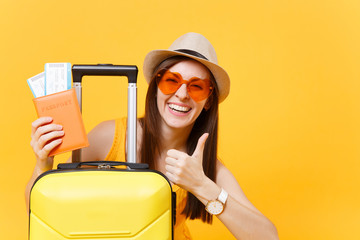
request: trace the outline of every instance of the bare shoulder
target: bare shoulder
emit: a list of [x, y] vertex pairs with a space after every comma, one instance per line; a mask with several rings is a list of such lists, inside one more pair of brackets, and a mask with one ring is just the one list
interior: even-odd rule
[[89, 147], [83, 149], [82, 158], [83, 160], [87, 161], [104, 160], [111, 148], [113, 142], [116, 124], [115, 125], [115, 120], [111, 120], [102, 122], [95, 127], [89, 132], [88, 137], [89, 143]]
[[109, 121], [104, 121], [100, 123], [91, 130], [89, 134], [93, 134], [100, 137], [107, 137], [109, 134], [110, 132], [113, 136], [115, 129], [115, 120], [107, 120]]
[[231, 172], [221, 161], [217, 160], [216, 169], [216, 183], [221, 187], [225, 189], [229, 194], [231, 196], [236, 200], [244, 205], [249, 208], [259, 213], [260, 213], [250, 201], [248, 200], [238, 182], [235, 177]]

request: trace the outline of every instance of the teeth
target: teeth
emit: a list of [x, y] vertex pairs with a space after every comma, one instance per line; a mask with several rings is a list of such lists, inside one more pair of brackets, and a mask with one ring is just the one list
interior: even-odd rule
[[187, 112], [191, 109], [188, 107], [186, 107], [173, 104], [169, 104], [169, 107], [173, 110], [184, 112]]

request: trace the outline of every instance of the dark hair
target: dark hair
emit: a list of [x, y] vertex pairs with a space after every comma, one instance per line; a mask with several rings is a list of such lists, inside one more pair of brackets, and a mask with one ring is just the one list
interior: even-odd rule
[[[140, 119], [140, 122], [143, 130], [140, 156], [141, 162], [149, 164], [150, 168], [154, 169], [156, 168], [155, 157], [159, 155], [161, 149], [158, 132], [160, 128], [161, 117], [158, 110], [156, 97], [157, 93], [157, 84], [156, 79], [159, 73], [163, 72], [180, 61], [189, 60], [193, 59], [181, 56], [176, 56], [167, 59], [159, 64], [155, 71], [149, 86], [146, 98], [145, 113], [144, 118]], [[217, 147], [218, 133], [218, 89], [214, 78], [209, 70], [214, 87], [214, 89], [205, 106], [210, 106], [203, 110], [195, 121], [191, 132], [187, 140], [187, 154], [192, 155], [196, 147], [198, 139], [205, 133], [209, 133], [205, 146], [203, 157], [203, 169], [206, 176], [215, 182], [216, 174]], [[204, 205], [192, 194], [188, 191], [187, 201], [186, 205], [182, 213], [186, 215], [187, 218], [194, 219], [200, 218], [203, 222], [212, 223], [212, 216], [205, 209]]]

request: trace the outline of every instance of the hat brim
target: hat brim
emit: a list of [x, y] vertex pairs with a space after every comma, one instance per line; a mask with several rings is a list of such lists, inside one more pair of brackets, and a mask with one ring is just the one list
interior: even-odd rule
[[225, 100], [229, 93], [230, 87], [230, 81], [229, 77], [227, 73], [223, 68], [218, 65], [204, 59], [188, 54], [176, 51], [168, 50], [153, 50], [146, 55], [143, 66], [143, 71], [146, 80], [149, 84], [154, 73], [155, 68], [163, 61], [168, 58], [175, 56], [185, 56], [195, 60], [203, 64], [210, 70], [214, 77], [219, 91], [219, 103]]

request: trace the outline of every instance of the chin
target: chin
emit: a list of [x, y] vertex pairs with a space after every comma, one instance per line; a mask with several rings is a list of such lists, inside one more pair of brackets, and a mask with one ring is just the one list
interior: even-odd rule
[[192, 127], [193, 124], [188, 122], [189, 121], [186, 121], [178, 119], [167, 119], [166, 121], [165, 119], [166, 126], [167, 124], [170, 128], [179, 129], [186, 129], [184, 128]]

